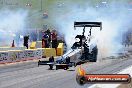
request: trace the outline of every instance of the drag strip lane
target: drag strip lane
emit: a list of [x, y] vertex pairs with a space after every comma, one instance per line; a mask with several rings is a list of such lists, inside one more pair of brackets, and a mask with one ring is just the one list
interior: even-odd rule
[[[18, 70], [9, 72], [5, 72], [0, 74], [0, 82], [1, 88], [87, 88], [92, 85], [91, 84], [87, 84], [83, 86], [78, 85], [76, 82], [76, 71], [57, 70], [47, 70], [48, 66], [39, 66], [41, 67], [37, 67], [26, 69]], [[132, 59], [128, 58], [130, 59], [120, 60], [110, 60], [94, 63], [88, 63], [81, 65], [85, 68], [86, 68], [88, 73], [112, 73], [117, 72], [127, 67], [128, 66], [132, 65]]]
[[52, 71], [50, 74], [49, 71], [44, 70], [46, 71], [45, 72], [38, 74], [34, 73], [30, 74], [30, 72], [25, 75], [23, 74], [18, 74], [22, 76], [16, 77], [9, 76], [2, 78], [4, 79], [0, 79], [0, 82], [1, 86], [0, 87], [10, 87], [11, 88], [12, 85], [21, 84], [24, 82], [28, 82], [27, 83], [34, 80], [43, 78], [43, 80], [47, 80], [48, 79], [56, 74], [63, 73], [64, 71], [65, 70], [56, 71]]

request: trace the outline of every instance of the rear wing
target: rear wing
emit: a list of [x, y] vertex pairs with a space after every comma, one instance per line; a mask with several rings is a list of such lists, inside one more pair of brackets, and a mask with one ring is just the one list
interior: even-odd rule
[[76, 27], [85, 27], [83, 28], [88, 27], [92, 27], [90, 28], [95, 27], [100, 27], [100, 30], [102, 30], [102, 22], [74, 22], [74, 29], [76, 29]]

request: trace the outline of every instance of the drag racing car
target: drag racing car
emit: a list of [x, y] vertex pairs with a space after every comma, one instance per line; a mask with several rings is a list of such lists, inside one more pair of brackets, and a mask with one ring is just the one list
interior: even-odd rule
[[[92, 32], [91, 34], [92, 28], [93, 27], [100, 27], [100, 30], [102, 30], [102, 23], [100, 22], [74, 22], [74, 29], [76, 29], [76, 27], [83, 27], [83, 31], [82, 35], [77, 35], [75, 38], [79, 39], [79, 41], [75, 42], [69, 51], [64, 54], [64, 55], [59, 57], [58, 59], [57, 57], [56, 61], [52, 60], [55, 58], [52, 57], [52, 59], [50, 58], [49, 57], [49, 61], [40, 61], [39, 59], [38, 66], [41, 65], [49, 65], [51, 70], [52, 68], [53, 70], [53, 66], [56, 66], [56, 70], [59, 69], [68, 69], [70, 67], [74, 66], [74, 67], [83, 63], [88, 62], [96, 62], [97, 60], [98, 50], [97, 45], [94, 44], [93, 48], [92, 46], [91, 48], [89, 44], [91, 44], [90, 41], [91, 43], [91, 39], [90, 39]], [[88, 38], [85, 34], [85, 28], [88, 27], [90, 28], [88, 36]]]

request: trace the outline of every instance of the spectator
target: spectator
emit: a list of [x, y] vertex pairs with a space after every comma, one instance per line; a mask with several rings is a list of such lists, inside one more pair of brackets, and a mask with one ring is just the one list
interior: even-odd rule
[[51, 35], [52, 39], [52, 48], [57, 48], [57, 44], [58, 46], [57, 41], [57, 34], [55, 30], [54, 30]]
[[47, 33], [45, 31], [43, 34], [44, 44], [45, 42], [45, 48], [49, 48], [48, 39], [49, 37]]
[[13, 39], [12, 46], [13, 47], [15, 47], [14, 41]]
[[28, 45], [29, 35], [25, 36], [24, 37], [24, 46], [26, 46], [28, 50]]
[[51, 33], [49, 29], [46, 31], [48, 36], [49, 36], [48, 41], [48, 46], [52, 45], [51, 44]]
[[45, 48], [45, 42], [43, 38], [42, 39], [42, 48]]

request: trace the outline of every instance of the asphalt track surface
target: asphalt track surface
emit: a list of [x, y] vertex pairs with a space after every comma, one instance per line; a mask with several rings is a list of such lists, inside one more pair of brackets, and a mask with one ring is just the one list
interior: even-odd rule
[[[76, 71], [78, 67], [74, 68], [70, 68], [67, 72], [67, 70], [59, 69], [61, 70], [48, 70], [49, 67], [47, 66], [42, 66], [38, 67], [37, 64], [37, 62], [29, 62], [25, 63], [17, 64], [6, 66], [1, 66], [0, 69], [0, 88], [87, 88], [93, 84], [85, 84], [84, 86], [80, 86], [76, 81]], [[103, 60], [99, 62], [93, 63], [91, 62], [83, 64], [82, 67], [86, 69], [87, 71], [87, 73], [101, 74], [102, 73], [109, 74], [113, 73], [117, 73], [121, 70], [126, 68], [131, 65], [132, 65], [132, 58], [131, 56], [127, 58], [111, 59]]]
[[[35, 62], [30, 63], [18, 65], [19, 64], [12, 66], [0, 67], [0, 88], [87, 88], [92, 84], [87, 84], [83, 86], [78, 85], [76, 82], [76, 71], [74, 71], [74, 68], [69, 68], [72, 69], [68, 71], [66, 70], [48, 70], [48, 66], [43, 66], [37, 67], [37, 63]], [[87, 70], [87, 73], [98, 73], [96, 74], [103, 73], [115, 73], [131, 65], [132, 65], [132, 59], [130, 58], [127, 59], [111, 60], [105, 60], [100, 62], [94, 63], [87, 63], [82, 66]], [[77, 68], [76, 66], [75, 70]]]

